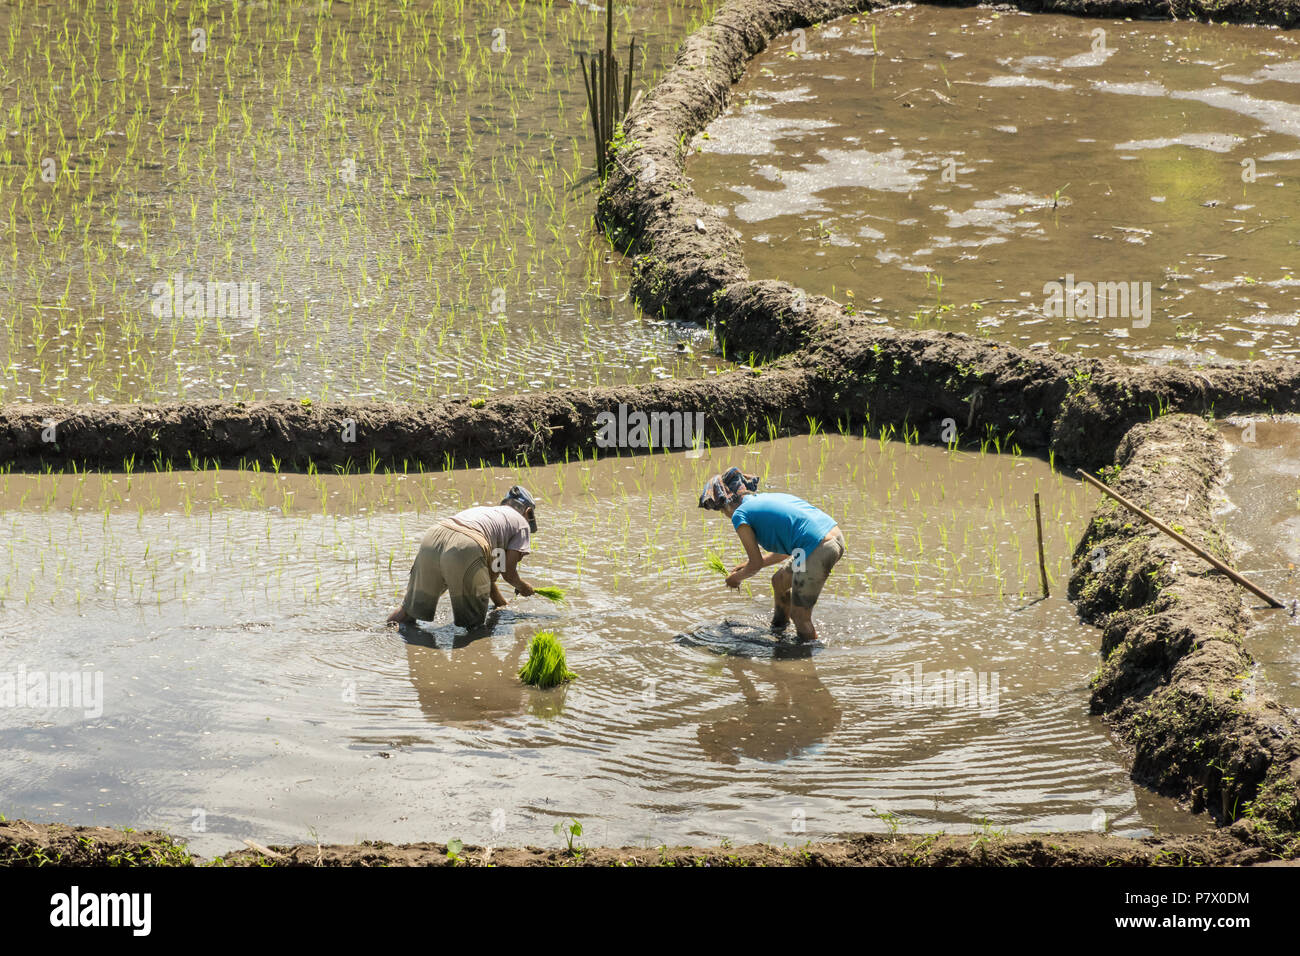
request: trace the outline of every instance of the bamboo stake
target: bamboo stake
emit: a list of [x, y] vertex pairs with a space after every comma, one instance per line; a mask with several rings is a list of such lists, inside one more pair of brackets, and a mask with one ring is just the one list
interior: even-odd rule
[[601, 141], [601, 149], [604, 154], [604, 168], [610, 168], [610, 140], [614, 138], [614, 119], [615, 97], [617, 93], [617, 82], [616, 75], [619, 65], [614, 58], [614, 51], [607, 46], [604, 50], [604, 137]]
[[[587, 58], [579, 53], [579, 61], [586, 92], [593, 133], [599, 144], [599, 124], [598, 120], [596, 92], [592, 85], [594, 80], [594, 68], [592, 78], [588, 78]], [[599, 162], [600, 155], [598, 151], [598, 175], [600, 175]]]
[[1036, 522], [1039, 566], [1043, 597], [1046, 598], [1050, 596], [1048, 580], [1045, 562], [1042, 519], [1039, 492], [1034, 493], [1034, 503]]
[[603, 55], [593, 57], [591, 61], [592, 80], [596, 101], [595, 126], [596, 140], [596, 154], [598, 177], [604, 178], [605, 137], [604, 128], [604, 118], [605, 114], [603, 88], [604, 71], [603, 66]]
[[1085, 480], [1155, 527], [1205, 560], [1232, 580], [1267, 602], [1271, 607], [1278, 608], [1285, 607], [1282, 602], [1251, 582], [1235, 570], [1128, 500], [1114, 491], [1084, 470], [1079, 469], [1078, 474]]
[[629, 45], [628, 68], [624, 80], [623, 113], [625, 116], [630, 108], [632, 80], [632, 76], [634, 69], [635, 41], [635, 36], [630, 41]]

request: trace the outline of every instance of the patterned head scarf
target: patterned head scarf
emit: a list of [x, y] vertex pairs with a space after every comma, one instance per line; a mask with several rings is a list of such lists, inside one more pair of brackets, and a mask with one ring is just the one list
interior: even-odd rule
[[757, 490], [759, 477], [744, 474], [737, 468], [733, 466], [721, 474], [713, 476], [705, 485], [699, 499], [699, 507], [711, 510], [722, 510], [725, 504], [740, 498], [739, 492], [742, 487], [751, 493]]
[[526, 489], [518, 485], [511, 487], [502, 501], [501, 505], [511, 505], [523, 514], [530, 508], [534, 510], [534, 517], [528, 517], [525, 513], [531, 533], [537, 533], [537, 527], [535, 513], [535, 501]]

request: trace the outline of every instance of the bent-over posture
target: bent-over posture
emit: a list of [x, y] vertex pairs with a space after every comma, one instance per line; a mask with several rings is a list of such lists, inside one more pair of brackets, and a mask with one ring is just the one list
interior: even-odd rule
[[455, 625], [466, 628], [477, 627], [485, 622], [489, 599], [496, 608], [507, 604], [497, 585], [498, 576], [507, 580], [521, 597], [533, 594], [534, 588], [520, 577], [517, 566], [530, 551], [530, 535], [537, 530], [534, 500], [522, 486], [513, 486], [498, 506], [472, 507], [438, 523], [425, 533], [410, 573], [403, 604], [389, 615], [388, 623], [398, 624], [433, 619], [443, 591], [450, 592]]
[[[785, 493], [757, 493], [758, 479], [733, 467], [709, 480], [700, 495], [699, 507], [721, 511], [730, 518], [749, 560], [734, 567], [725, 584], [737, 589], [741, 582], [769, 565], [780, 564], [772, 579], [774, 599], [773, 629], [782, 630], [793, 620], [798, 637], [805, 642], [818, 639], [811, 612], [835, 563], [845, 554], [844, 537], [833, 518], [800, 498]], [[771, 552], [764, 558], [761, 549]]]

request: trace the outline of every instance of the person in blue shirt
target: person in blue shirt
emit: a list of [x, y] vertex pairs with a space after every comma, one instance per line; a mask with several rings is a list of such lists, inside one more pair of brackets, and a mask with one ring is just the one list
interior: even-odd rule
[[[725, 583], [733, 589], [765, 567], [780, 564], [772, 579], [774, 598], [773, 629], [782, 630], [793, 620], [798, 637], [805, 642], [818, 639], [811, 613], [830, 572], [845, 551], [844, 537], [833, 518], [800, 498], [784, 493], [757, 493], [758, 479], [733, 467], [709, 480], [700, 496], [699, 507], [722, 512], [730, 518], [749, 560], [733, 568]], [[770, 552], [765, 558], [761, 550]]]

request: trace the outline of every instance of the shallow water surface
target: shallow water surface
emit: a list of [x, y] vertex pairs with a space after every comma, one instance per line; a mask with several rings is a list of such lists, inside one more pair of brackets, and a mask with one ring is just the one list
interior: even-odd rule
[[[903, 6], [782, 36], [752, 62], [727, 111], [696, 139], [688, 169], [696, 190], [741, 233], [752, 276], [783, 279], [854, 306], [864, 320], [941, 327], [981, 334], [1026, 347], [1049, 347], [1149, 362], [1206, 362], [1300, 355], [1300, 233], [1300, 39], [1286, 31], [1189, 23], [1110, 21], [965, 8]], [[1092, 295], [1084, 284], [1122, 284]]]
[[1293, 417], [1276, 420], [1235, 419], [1220, 426], [1232, 451], [1225, 490], [1228, 501], [1224, 518], [1240, 572], [1289, 606], [1285, 609], [1269, 609], [1263, 601], [1243, 591], [1254, 622], [1245, 644], [1259, 666], [1256, 674], [1260, 688], [1287, 706], [1300, 709], [1300, 609], [1291, 604], [1300, 599], [1300, 581], [1295, 570], [1300, 563], [1300, 422]]
[[[172, 3], [0, 4], [0, 183], [0, 280], [4, 309], [0, 351], [0, 402], [153, 401], [168, 399], [326, 398], [411, 400], [702, 375], [718, 367], [707, 332], [642, 316], [628, 298], [622, 262], [592, 220], [598, 185], [578, 58], [604, 44], [603, 5], [446, 0], [210, 4], [178, 11]], [[696, 0], [630, 1], [618, 5], [617, 44], [624, 61], [630, 36], [637, 38], [636, 86], [652, 83], [707, 5]], [[220, 284], [242, 287], [233, 305]]]
[[[1088, 679], [1097, 666], [1097, 637], [1063, 597], [1070, 552], [1096, 496], [1034, 458], [957, 453], [871, 438], [818, 435], [719, 450], [556, 464], [513, 473], [492, 469], [421, 475], [305, 476], [224, 472], [3, 477], [0, 673], [82, 671], [103, 675], [102, 715], [88, 718], [82, 710], [0, 707], [0, 811], [11, 817], [160, 827], [190, 838], [199, 852], [218, 852], [242, 841], [462, 839], [486, 844], [553, 844], [552, 824], [577, 817], [590, 844], [793, 842], [894, 825], [924, 831], [1084, 829], [1107, 820], [1120, 832], [1201, 828], [1203, 822], [1134, 787], [1105, 727], [1088, 713]], [[672, 640], [679, 632], [728, 620], [763, 629], [772, 602], [765, 574], [730, 592], [703, 563], [710, 549], [734, 565], [744, 553], [726, 519], [695, 504], [703, 480], [733, 462], [762, 477], [761, 489], [794, 491], [837, 519], [849, 546], [815, 612], [823, 643], [813, 656], [725, 657]], [[419, 534], [440, 515], [498, 497], [517, 480], [539, 497], [539, 530], [524, 576], [568, 590], [565, 606], [518, 598], [474, 634], [453, 628], [446, 616], [400, 634], [379, 623], [400, 595]], [[515, 677], [532, 634], [557, 630], [578, 680], [553, 692], [522, 687]], [[1053, 597], [1040, 601], [1031, 501], [1041, 491]]]

